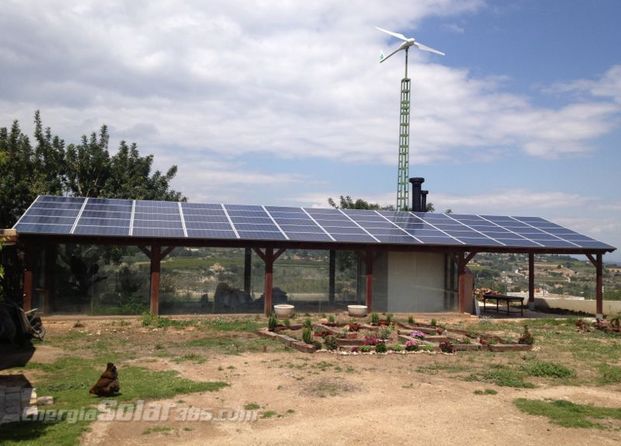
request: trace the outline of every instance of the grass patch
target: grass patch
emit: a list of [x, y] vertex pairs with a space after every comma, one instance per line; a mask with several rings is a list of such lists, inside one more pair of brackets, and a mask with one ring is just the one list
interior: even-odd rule
[[262, 412], [260, 417], [264, 419], [268, 419], [278, 415], [276, 411], [271, 410], [267, 410], [269, 411]]
[[210, 330], [221, 331], [255, 332], [264, 325], [257, 321], [245, 318], [247, 319], [209, 319], [202, 321], [202, 325]]
[[280, 342], [271, 339], [261, 338], [252, 335], [250, 336], [237, 336], [207, 337], [191, 340], [184, 344], [188, 347], [199, 347], [217, 351], [217, 352], [227, 354], [237, 354], [245, 352], [258, 352], [267, 349], [278, 351], [285, 351], [284, 345]]
[[495, 367], [495, 368], [488, 370], [481, 374], [472, 374], [465, 379], [468, 381], [481, 381], [493, 383], [502, 387], [527, 388], [535, 388], [534, 384], [524, 380], [524, 373], [516, 370], [504, 367]]
[[598, 367], [599, 378], [598, 376], [598, 382], [601, 384], [614, 384], [621, 383], [621, 367], [605, 364], [603, 364]]
[[177, 363], [190, 361], [197, 364], [201, 364], [206, 362], [206, 358], [204, 356], [194, 353], [190, 353], [179, 356], [173, 359], [173, 361]]
[[256, 410], [260, 409], [261, 406], [259, 404], [252, 402], [244, 405], [244, 409], [247, 410]]
[[575, 376], [575, 372], [574, 370], [557, 363], [537, 360], [532, 360], [523, 366], [523, 370], [530, 376], [553, 378], [567, 378]]
[[423, 366], [419, 366], [416, 370], [417, 372], [426, 374], [431, 375], [436, 375], [442, 371], [450, 373], [458, 373], [463, 372], [468, 370], [468, 368], [460, 364], [453, 364], [449, 363], [443, 364], [438, 362], [434, 362], [433, 364]]
[[563, 400], [545, 401], [520, 398], [513, 401], [514, 403], [521, 411], [531, 415], [547, 416], [552, 423], [565, 427], [576, 428], [591, 428], [604, 429], [608, 427], [592, 420], [621, 420], [621, 409], [600, 407], [589, 405], [582, 405]]
[[200, 321], [192, 319], [187, 320], [183, 320], [173, 319], [152, 314], [153, 313], [144, 313], [142, 316], [142, 327], [163, 328], [167, 328], [171, 327], [180, 329], [185, 328], [191, 326], [196, 326]]
[[482, 390], [475, 390], [473, 393], [476, 395], [496, 395], [498, 392], [496, 390], [492, 389], [486, 389]]
[[166, 426], [154, 426], [146, 429], [141, 434], [146, 435], [154, 433], [161, 433], [168, 434], [174, 431], [174, 429], [170, 427]]
[[[54, 405], [46, 406], [44, 410], [74, 410], [86, 407], [93, 407], [99, 403], [99, 399], [88, 393], [90, 386], [94, 384], [104, 369], [105, 363], [88, 359], [75, 357], [63, 357], [50, 364], [29, 363], [25, 369], [36, 369], [44, 374], [33, 383], [40, 395], [50, 395], [54, 397]], [[182, 378], [174, 371], [153, 371], [134, 366], [128, 367], [119, 366], [119, 377], [121, 388], [121, 394], [115, 398], [126, 403], [139, 399], [160, 399], [172, 397], [178, 394], [209, 391], [216, 391], [228, 385], [224, 382], [197, 382]], [[29, 422], [0, 424], [0, 436], [3, 446], [24, 445], [77, 445], [81, 434], [88, 428], [90, 421], [78, 421], [72, 424], [63, 420], [50, 423]]]
[[356, 387], [342, 380], [333, 378], [323, 378], [309, 384], [306, 388], [307, 392], [318, 397], [323, 398], [330, 396], [335, 396], [356, 390]]

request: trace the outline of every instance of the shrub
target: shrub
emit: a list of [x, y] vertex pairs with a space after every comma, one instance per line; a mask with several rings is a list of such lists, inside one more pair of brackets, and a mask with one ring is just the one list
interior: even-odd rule
[[375, 346], [375, 351], [378, 353], [386, 353], [387, 351], [387, 347], [385, 343], [381, 342]]
[[336, 350], [338, 346], [336, 337], [332, 335], [328, 335], [330, 336], [326, 336], [324, 340], [324, 344], [327, 350]]
[[359, 347], [359, 351], [362, 352], [367, 353], [371, 351], [372, 350], [372, 346], [370, 345], [363, 345]]
[[284, 320], [284, 324], [286, 328], [290, 328], [291, 326], [290, 320], [291, 319], [287, 318]]
[[270, 331], [274, 331], [276, 328], [278, 324], [278, 320], [275, 314], [273, 313], [269, 316], [268, 323], [268, 330]]
[[404, 349], [402, 345], [398, 344], [391, 345], [389, 349], [396, 352], [400, 352]]
[[318, 340], [313, 340], [312, 343], [316, 350], [320, 350], [322, 347], [322, 346], [321, 342], [317, 341]]
[[408, 318], [408, 323], [410, 324], [414, 324], [415, 322], [415, 321], [413, 317], [413, 316], [410, 315]]
[[378, 338], [376, 336], [370, 335], [369, 336], [365, 336], [364, 341], [364, 345], [369, 345], [373, 346], [378, 344], [379, 342]]
[[415, 330], [410, 333], [410, 337], [412, 337], [420, 339], [424, 339], [425, 335], [424, 333], [418, 330]]
[[558, 363], [542, 361], [531, 361], [523, 367], [528, 375], [540, 377], [561, 378], [567, 378], [575, 375], [575, 371]]
[[434, 350], [433, 346], [428, 344], [424, 344], [420, 346], [420, 348], [422, 351], [431, 352]]
[[391, 329], [387, 328], [382, 328], [381, 330], [380, 328], [378, 335], [380, 339], [384, 339], [384, 340], [389, 338], [391, 334]]
[[408, 351], [414, 351], [418, 350], [419, 346], [417, 342], [413, 340], [407, 340], [405, 344], [405, 350]]
[[374, 312], [375, 313], [371, 313], [370, 320], [371, 318], [371, 324], [374, 325], [379, 325], [380, 319], [379, 314]]
[[335, 316], [331, 314], [332, 315], [329, 315], [328, 319], [328, 323], [333, 324], [337, 321], [336, 320]]
[[312, 322], [310, 318], [306, 318], [303, 323], [303, 327], [306, 328], [311, 329], [312, 327]]
[[388, 315], [387, 313], [386, 320], [387, 324], [390, 325], [392, 323], [394, 316], [393, 314], [389, 313]]
[[311, 328], [307, 327], [304, 327], [302, 337], [303, 341], [307, 344], [311, 344], [313, 343], [312, 332]]
[[433, 319], [432, 319], [430, 323], [431, 325], [431, 326], [435, 327], [437, 326], [437, 322], [435, 318]]

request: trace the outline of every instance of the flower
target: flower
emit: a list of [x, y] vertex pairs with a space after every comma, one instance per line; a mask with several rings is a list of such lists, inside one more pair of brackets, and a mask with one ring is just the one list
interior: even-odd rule
[[378, 338], [375, 336], [365, 336], [364, 340], [364, 344], [367, 345], [377, 345], [379, 342]]
[[415, 340], [407, 340], [405, 344], [405, 350], [408, 351], [414, 351], [418, 349], [418, 342]]
[[423, 339], [425, 336], [426, 335], [422, 332], [418, 330], [415, 330], [410, 333], [410, 337], [414, 337], [416, 338]]

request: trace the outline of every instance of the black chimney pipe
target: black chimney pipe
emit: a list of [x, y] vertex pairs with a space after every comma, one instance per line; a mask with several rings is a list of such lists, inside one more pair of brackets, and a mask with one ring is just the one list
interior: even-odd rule
[[409, 178], [409, 181], [412, 185], [412, 211], [417, 212], [421, 212], [421, 201], [422, 197], [421, 188], [422, 183], [425, 181], [424, 178], [419, 177]]
[[427, 195], [429, 191], [427, 190], [422, 190], [421, 193], [421, 212], [427, 212]]

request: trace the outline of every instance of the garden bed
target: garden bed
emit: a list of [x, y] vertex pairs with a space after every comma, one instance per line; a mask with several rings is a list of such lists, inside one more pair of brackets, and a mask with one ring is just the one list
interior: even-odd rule
[[308, 317], [303, 324], [279, 323], [274, 316], [270, 318], [269, 327], [258, 330], [259, 335], [279, 340], [289, 347], [308, 353], [319, 351], [336, 351], [346, 353], [373, 353], [433, 352], [454, 353], [460, 351], [470, 351], [487, 350], [496, 352], [532, 350], [533, 339], [527, 328], [518, 341], [510, 341], [499, 337], [458, 330], [447, 330], [433, 322], [429, 324], [415, 323], [405, 323], [394, 320], [388, 315], [384, 320], [374, 313], [369, 316], [368, 324], [360, 322], [360, 318], [352, 319], [348, 322], [336, 320], [334, 316], [314, 322]]

